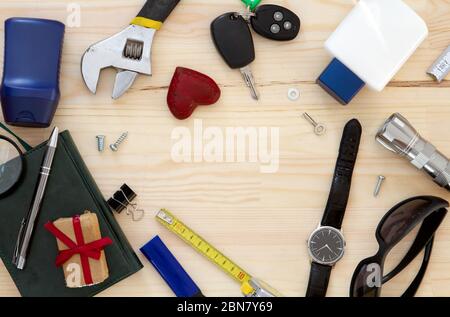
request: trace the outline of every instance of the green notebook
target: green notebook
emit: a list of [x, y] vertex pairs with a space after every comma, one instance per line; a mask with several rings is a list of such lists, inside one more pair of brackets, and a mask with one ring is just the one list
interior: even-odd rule
[[[41, 211], [38, 218], [25, 269], [21, 271], [17, 270], [11, 263], [21, 221], [28, 211], [38, 177], [39, 170], [45, 153], [46, 142], [25, 153], [26, 170], [22, 180], [12, 193], [5, 197], [0, 199], [0, 256], [18, 288], [22, 296], [53, 296], [68, 297], [93, 296], [138, 271], [143, 267], [115, 219], [91, 175], [84, 163], [68, 131], [64, 131], [60, 134], [57, 148]], [[102, 283], [89, 287], [72, 289], [66, 287], [63, 270], [55, 266], [55, 260], [58, 253], [55, 238], [43, 227], [46, 222], [83, 213], [86, 209], [96, 213], [99, 220], [102, 237], [109, 237], [113, 240], [113, 244], [104, 248], [109, 269], [109, 278]]]

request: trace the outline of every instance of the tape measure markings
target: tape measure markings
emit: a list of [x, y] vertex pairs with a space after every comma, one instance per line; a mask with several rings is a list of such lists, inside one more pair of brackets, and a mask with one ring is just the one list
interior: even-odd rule
[[228, 274], [241, 284], [246, 283], [252, 279], [250, 275], [215, 248], [204, 239], [170, 213], [168, 210], [163, 209], [158, 212], [156, 217], [159, 222], [182, 239], [189, 244], [201, 254], [217, 265]]

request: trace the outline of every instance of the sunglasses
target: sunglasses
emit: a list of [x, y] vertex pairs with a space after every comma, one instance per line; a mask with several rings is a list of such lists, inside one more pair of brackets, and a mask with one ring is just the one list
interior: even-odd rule
[[[401, 297], [410, 297], [414, 296], [418, 289], [426, 271], [431, 255], [435, 233], [445, 217], [447, 213], [448, 202], [440, 198], [429, 196], [422, 196], [408, 199], [394, 206], [383, 218], [377, 228], [376, 233], [376, 238], [379, 245], [379, 249], [376, 255], [360, 262], [355, 271], [351, 281], [350, 292], [350, 297], [376, 297], [380, 296], [382, 285], [392, 279], [414, 260], [421, 251], [425, 249], [423, 261], [421, 266], [416, 276], [411, 284]], [[421, 226], [416, 237], [406, 255], [392, 271], [385, 275], [383, 273], [383, 269], [386, 258], [391, 250], [415, 228], [421, 223]]]

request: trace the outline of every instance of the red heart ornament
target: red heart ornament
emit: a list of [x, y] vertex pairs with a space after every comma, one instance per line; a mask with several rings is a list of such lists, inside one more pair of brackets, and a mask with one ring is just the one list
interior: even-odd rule
[[220, 89], [213, 79], [199, 72], [187, 68], [177, 67], [170, 85], [167, 98], [167, 102], [170, 110], [177, 119], [183, 120], [189, 118], [198, 106], [206, 106], [214, 104], [219, 100], [221, 93]]

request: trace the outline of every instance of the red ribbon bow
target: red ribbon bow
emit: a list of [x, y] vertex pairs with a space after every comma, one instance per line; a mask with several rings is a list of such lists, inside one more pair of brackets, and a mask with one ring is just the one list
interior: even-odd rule
[[112, 244], [112, 240], [107, 237], [85, 244], [80, 219], [81, 218], [78, 216], [73, 217], [73, 226], [76, 239], [76, 243], [56, 227], [53, 223], [49, 222], [44, 227], [59, 240], [66, 245], [69, 249], [60, 251], [56, 259], [56, 266], [59, 267], [69, 260], [73, 255], [79, 254], [81, 259], [83, 274], [86, 285], [92, 285], [93, 281], [89, 263], [89, 258], [99, 260], [101, 256], [101, 251], [107, 246]]

